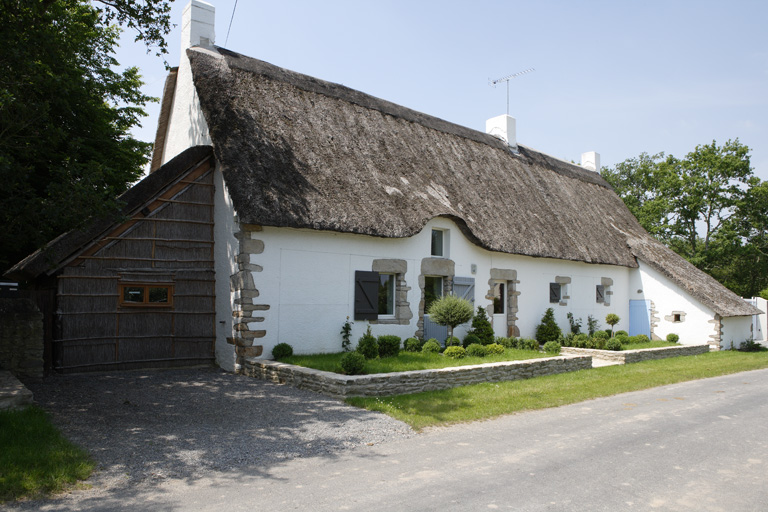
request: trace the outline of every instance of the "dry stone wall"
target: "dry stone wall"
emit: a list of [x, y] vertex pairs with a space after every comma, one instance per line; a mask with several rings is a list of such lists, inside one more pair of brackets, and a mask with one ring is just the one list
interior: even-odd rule
[[577, 348], [573, 347], [563, 347], [560, 353], [570, 355], [590, 355], [596, 359], [611, 361], [628, 364], [648, 360], [654, 360], [672, 357], [696, 355], [706, 353], [710, 351], [710, 346], [705, 344], [703, 345], [693, 345], [662, 347], [645, 349], [616, 351]]
[[428, 370], [353, 376], [348, 376], [286, 364], [274, 361], [251, 358], [245, 360], [242, 372], [249, 376], [316, 392], [334, 397], [365, 396], [387, 396], [453, 388], [476, 383], [510, 381], [581, 370], [592, 368], [592, 357], [583, 355], [577, 356], [562, 356], [521, 361], [502, 362]]

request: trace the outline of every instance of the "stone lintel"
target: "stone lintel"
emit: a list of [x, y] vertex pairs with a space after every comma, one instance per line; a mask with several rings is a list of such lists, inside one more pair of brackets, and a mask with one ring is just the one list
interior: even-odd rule
[[372, 265], [372, 271], [383, 273], [398, 274], [405, 274], [407, 270], [407, 264], [406, 260], [398, 259], [374, 259]]

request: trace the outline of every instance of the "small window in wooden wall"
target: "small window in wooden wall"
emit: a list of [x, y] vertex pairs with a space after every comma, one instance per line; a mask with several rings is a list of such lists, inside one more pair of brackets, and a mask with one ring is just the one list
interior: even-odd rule
[[124, 306], [128, 307], [132, 306], [151, 307], [173, 307], [173, 285], [169, 284], [155, 283], [120, 283], [120, 307]]

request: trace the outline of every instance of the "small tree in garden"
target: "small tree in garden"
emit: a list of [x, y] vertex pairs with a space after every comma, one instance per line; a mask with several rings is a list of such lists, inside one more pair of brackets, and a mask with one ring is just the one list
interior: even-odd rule
[[587, 322], [588, 328], [588, 333], [590, 337], [594, 335], [595, 333], [599, 328], [599, 323], [597, 319], [595, 319], [591, 314], [589, 315], [588, 316]]
[[476, 315], [472, 319], [471, 329], [468, 333], [477, 337], [482, 345], [487, 345], [493, 343], [494, 339], [494, 333], [493, 328], [487, 316], [484, 307], [478, 306]]
[[343, 351], [347, 352], [351, 350], [351, 340], [350, 340], [352, 328], [352, 322], [349, 321], [349, 316], [347, 316], [345, 322], [342, 327], [340, 333], [342, 337], [342, 347]]
[[614, 327], [620, 320], [619, 316], [613, 313], [609, 313], [606, 317], [605, 321], [606, 321], [607, 324], [611, 326], [611, 336], [613, 336], [613, 329]]
[[582, 318], [575, 319], [574, 315], [568, 311], [567, 316], [570, 326], [571, 333], [575, 335], [581, 333]]
[[536, 330], [536, 339], [540, 345], [550, 341], [556, 341], [561, 336], [562, 332], [555, 320], [554, 315], [554, 311], [552, 308], [548, 308], [542, 318], [541, 323]]
[[471, 302], [454, 295], [446, 295], [439, 298], [432, 303], [428, 312], [431, 320], [441, 325], [448, 326], [449, 330], [448, 338], [452, 338], [454, 328], [459, 325], [467, 322], [472, 318], [473, 308]]

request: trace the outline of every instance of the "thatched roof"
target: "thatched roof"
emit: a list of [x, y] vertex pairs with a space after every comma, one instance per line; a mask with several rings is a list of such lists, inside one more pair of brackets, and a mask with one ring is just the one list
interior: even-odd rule
[[[24, 281], [36, 278], [44, 274], [49, 275], [55, 272], [62, 264], [80, 253], [86, 246], [124, 220], [119, 218], [95, 219], [84, 228], [73, 230], [61, 235], [8, 270], [5, 274], [8, 278]], [[129, 217], [141, 210], [147, 202], [152, 201], [182, 174], [212, 155], [210, 146], [197, 146], [186, 150], [146, 177], [119, 197], [124, 205], [121, 212], [123, 217]]]
[[354, 233], [383, 237], [407, 237], [417, 234], [432, 217], [446, 216], [457, 222], [467, 236], [482, 248], [506, 253], [632, 267], [637, 267], [636, 256], [647, 262], [724, 317], [756, 314], [754, 308], [650, 237], [599, 174], [522, 146], [514, 154], [503, 142], [487, 134], [459, 126], [344, 87], [293, 72], [220, 48], [213, 50], [194, 48], [188, 50], [194, 82], [212, 139], [213, 148], [241, 222]]

